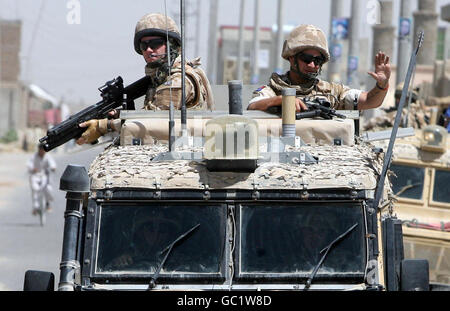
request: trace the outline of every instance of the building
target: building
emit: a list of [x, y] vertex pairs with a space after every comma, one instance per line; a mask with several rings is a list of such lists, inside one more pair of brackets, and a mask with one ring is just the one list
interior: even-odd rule
[[[216, 80], [218, 84], [227, 84], [228, 80], [236, 80], [236, 73], [238, 53], [239, 30], [239, 26], [220, 26], [220, 32], [218, 54], [218, 59], [217, 76]], [[276, 38], [277, 33], [270, 28], [266, 27], [260, 27], [260, 45], [258, 57], [259, 73], [259, 78], [256, 84], [266, 84], [275, 67], [275, 63], [276, 57], [281, 57], [281, 55], [275, 55], [277, 48], [275, 45], [277, 41]], [[253, 46], [253, 41], [254, 27], [245, 27], [243, 35], [244, 39], [243, 79], [243, 84], [250, 84], [251, 80], [251, 73]], [[288, 70], [289, 66], [288, 62], [286, 61], [283, 69]], [[285, 31], [285, 36], [288, 34]]]
[[20, 104], [21, 100], [21, 87], [18, 80], [20, 72], [20, 63], [19, 54], [21, 43], [21, 21], [13, 20], [0, 20], [0, 137], [10, 130], [25, 126], [25, 118], [22, 117], [24, 112]]

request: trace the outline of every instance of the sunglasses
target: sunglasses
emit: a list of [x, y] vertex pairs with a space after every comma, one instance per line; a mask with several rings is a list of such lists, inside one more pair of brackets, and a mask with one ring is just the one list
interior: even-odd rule
[[319, 66], [325, 63], [325, 58], [322, 56], [314, 56], [309, 54], [301, 53], [298, 56], [298, 58], [307, 64], [311, 63], [313, 61], [315, 65], [319, 65]]
[[161, 38], [156, 38], [158, 39], [153, 39], [145, 41], [141, 41], [140, 43], [140, 47], [141, 51], [146, 51], [149, 47], [153, 50], [157, 49], [166, 43], [166, 41], [165, 40]]

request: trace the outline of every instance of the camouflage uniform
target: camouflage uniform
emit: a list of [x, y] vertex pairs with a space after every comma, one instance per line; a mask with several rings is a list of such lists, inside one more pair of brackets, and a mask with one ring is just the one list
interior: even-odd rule
[[[407, 108], [403, 108], [402, 115], [402, 123], [404, 123], [404, 119], [408, 114], [408, 121], [407, 126], [412, 127], [416, 129], [420, 129], [428, 125], [429, 119], [429, 113], [423, 110], [420, 103], [411, 103], [409, 107], [409, 112]], [[381, 109], [382, 115], [376, 117], [369, 120], [367, 124], [364, 125], [364, 130], [381, 130], [385, 128], [393, 127], [397, 111], [397, 108], [391, 108], [389, 109]], [[405, 123], [400, 125], [405, 126]]]
[[[140, 40], [146, 36], [159, 36], [163, 38], [168, 37], [171, 48], [171, 61], [173, 63], [169, 71], [167, 64], [169, 60], [167, 55], [159, 61], [159, 67], [148, 63], [145, 69], [146, 75], [151, 77], [152, 83], [146, 94], [144, 102], [144, 109], [151, 110], [168, 110], [171, 99], [175, 109], [181, 109], [181, 86], [182, 82], [181, 71], [181, 56], [178, 55], [181, 38], [177, 27], [174, 21], [170, 18], [158, 13], [152, 13], [144, 16], [138, 21], [135, 31], [134, 44], [135, 51], [142, 55], [140, 48]], [[189, 62], [185, 62], [186, 84], [185, 82], [186, 107], [194, 109], [212, 109], [213, 101], [211, 88], [208, 80], [203, 70], [199, 67], [201, 59], [197, 58]]]
[[269, 84], [261, 87], [253, 92], [253, 97], [249, 104], [263, 99], [281, 95], [281, 90], [284, 88], [295, 88], [297, 93], [297, 97], [301, 99], [312, 96], [313, 97], [321, 97], [327, 99], [332, 105], [332, 109], [338, 109], [353, 110], [362, 91], [350, 88], [341, 84], [331, 83], [326, 81], [320, 80], [315, 84], [308, 88], [301, 85], [292, 85], [289, 81], [288, 74], [280, 75], [273, 73], [270, 80]]
[[[261, 87], [253, 92], [253, 97], [249, 104], [253, 103], [260, 100], [281, 95], [282, 88], [295, 88], [298, 98], [302, 99], [306, 97], [321, 97], [326, 99], [332, 104], [332, 108], [352, 110], [356, 107], [357, 101], [362, 91], [350, 88], [341, 84], [332, 83], [317, 79], [314, 82], [303, 85], [291, 85], [288, 72], [282, 75], [273, 72], [269, 84]], [[290, 56], [294, 56], [303, 51], [309, 49], [315, 49], [319, 51], [325, 59], [326, 63], [330, 58], [326, 37], [322, 30], [312, 25], [300, 25], [293, 30], [285, 41], [283, 46], [282, 57], [288, 61]], [[298, 68], [291, 67], [291, 70], [298, 71]]]
[[[144, 109], [149, 110], [168, 110], [171, 99], [175, 109], [181, 109], [181, 99], [182, 95], [181, 90], [182, 86], [181, 67], [181, 57], [177, 57], [171, 69], [171, 75], [165, 81], [165, 82], [154, 87], [155, 83], [149, 88], [146, 94], [144, 102]], [[210, 85], [203, 70], [199, 67], [200, 64], [199, 57], [190, 62], [186, 62], [185, 70], [186, 76], [185, 90], [186, 98], [186, 107], [190, 109], [212, 109], [213, 103]], [[155, 71], [147, 66], [146, 69], [146, 74], [153, 77]]]
[[[409, 110], [407, 107], [403, 108], [402, 113], [401, 126], [405, 126], [412, 127], [419, 130], [429, 124], [430, 116], [430, 112], [424, 104], [422, 100], [418, 99], [418, 95], [417, 90], [414, 90], [410, 93], [412, 97], [409, 106]], [[393, 127], [397, 111], [398, 101], [395, 106], [385, 109], [381, 109], [382, 114], [371, 119], [363, 126], [363, 130], [380, 130]], [[403, 87], [403, 83], [399, 83], [396, 88], [395, 95], [397, 101], [400, 99]], [[407, 96], [405, 104], [409, 101]], [[405, 122], [407, 116], [407, 123]]]
[[[166, 45], [166, 53], [160, 56], [161, 58], [146, 65], [146, 75], [151, 77], [151, 81], [149, 89], [147, 90], [144, 102], [144, 109], [151, 110], [168, 110], [170, 105], [170, 101], [172, 101], [175, 109], [180, 109], [182, 96], [181, 91], [181, 57], [179, 56], [181, 41], [181, 37], [176, 24], [172, 19], [161, 14], [155, 13], [144, 15], [136, 25], [134, 39], [134, 45], [135, 51], [139, 54], [143, 54], [140, 47], [141, 39], [145, 37], [156, 37], [167, 38]], [[202, 69], [198, 67], [200, 64], [199, 57], [190, 62], [185, 62], [186, 82], [185, 86], [186, 98], [186, 107], [194, 109], [213, 109], [213, 100], [211, 88], [208, 80]], [[76, 143], [89, 143], [95, 141], [110, 130], [121, 131], [121, 119], [116, 119], [109, 122], [108, 119], [93, 119], [84, 123], [88, 128], [81, 136], [82, 141]]]

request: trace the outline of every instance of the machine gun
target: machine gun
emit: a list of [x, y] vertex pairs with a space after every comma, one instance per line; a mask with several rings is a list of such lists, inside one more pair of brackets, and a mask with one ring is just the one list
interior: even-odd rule
[[346, 116], [335, 112], [337, 111], [331, 108], [331, 103], [325, 99], [316, 97], [317, 98], [311, 99], [310, 97], [306, 97], [303, 101], [308, 108], [308, 111], [300, 112], [296, 113], [296, 120], [298, 120], [306, 118], [321, 117], [325, 119], [331, 119], [335, 117], [346, 119]]
[[87, 128], [78, 127], [80, 123], [93, 119], [100, 119], [107, 118], [110, 111], [123, 105], [127, 109], [134, 110], [134, 100], [139, 97], [144, 96], [151, 82], [150, 77], [146, 76], [124, 88], [123, 85], [123, 80], [120, 76], [107, 82], [99, 88], [103, 100], [86, 108], [70, 117], [47, 131], [47, 135], [38, 141], [43, 145], [45, 151], [49, 151], [63, 144], [72, 139], [80, 137]]

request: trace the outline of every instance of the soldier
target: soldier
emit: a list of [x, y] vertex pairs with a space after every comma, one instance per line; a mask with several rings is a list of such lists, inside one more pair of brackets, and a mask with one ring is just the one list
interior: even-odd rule
[[[403, 108], [401, 126], [406, 126], [420, 129], [429, 124], [430, 118], [430, 110], [426, 107], [424, 101], [419, 99], [419, 88], [416, 88], [408, 92], [405, 102], [410, 103], [408, 107]], [[386, 109], [380, 109], [383, 113], [379, 116], [375, 117], [364, 125], [364, 130], [370, 130], [381, 129], [391, 127], [394, 125], [395, 118], [402, 93], [404, 83], [402, 82], [397, 85], [394, 95], [395, 97], [395, 105]]]
[[[174, 109], [181, 109], [182, 87], [181, 66], [181, 37], [177, 25], [170, 17], [157, 13], [152, 13], [142, 17], [136, 25], [134, 39], [134, 50], [143, 57], [146, 62], [145, 74], [151, 77], [151, 82], [144, 101], [144, 110], [168, 110], [171, 100], [174, 104]], [[212, 91], [208, 80], [200, 66], [200, 57], [185, 64], [186, 81], [185, 88], [186, 108], [191, 109], [213, 109]], [[100, 120], [91, 120], [81, 123], [79, 127], [89, 127], [77, 141], [77, 144], [91, 143], [109, 131], [114, 130], [120, 130], [120, 122], [104, 119]], [[117, 118], [118, 112], [114, 111], [110, 114]]]
[[296, 107], [297, 111], [308, 110], [302, 99], [306, 97], [321, 97], [330, 101], [333, 109], [355, 109], [364, 110], [379, 107], [382, 103], [389, 87], [390, 70], [389, 57], [381, 52], [377, 53], [375, 60], [375, 71], [368, 74], [376, 80], [376, 86], [368, 92], [350, 88], [341, 84], [327, 82], [317, 78], [321, 71], [322, 67], [330, 58], [326, 37], [322, 30], [312, 25], [300, 25], [294, 29], [284, 43], [282, 57], [290, 62], [290, 70], [282, 75], [273, 72], [269, 85], [263, 86], [255, 91], [247, 109], [275, 112], [281, 108], [281, 89], [286, 88], [295, 88], [297, 92]]

